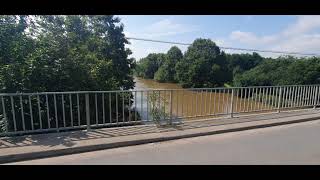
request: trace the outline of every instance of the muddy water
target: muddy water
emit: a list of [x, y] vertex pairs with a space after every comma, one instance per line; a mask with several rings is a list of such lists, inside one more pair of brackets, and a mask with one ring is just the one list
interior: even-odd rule
[[[220, 115], [227, 114], [231, 112], [231, 108], [230, 104], [232, 96], [231, 89], [198, 90], [186, 90], [177, 84], [171, 83], [159, 83], [153, 80], [142, 79], [140, 78], [135, 78], [136, 85], [135, 90], [158, 89], [168, 89], [168, 91], [151, 91], [147, 93], [145, 92], [141, 95], [140, 91], [137, 94], [137, 108], [141, 115], [143, 119], [150, 119], [150, 116], [147, 112], [147, 107], [151, 108], [150, 107], [150, 102], [148, 97], [151, 93], [155, 93], [160, 94], [161, 99], [160, 102], [164, 108], [166, 113], [170, 114], [172, 111], [172, 116], [177, 117], [181, 117], [189, 119], [198, 119], [207, 116]], [[233, 112], [241, 112], [254, 111], [264, 109], [271, 109], [271, 106], [266, 103], [266, 101], [263, 103], [254, 101], [254, 96], [249, 98], [241, 98], [238, 96], [236, 96], [238, 92], [234, 94], [233, 99], [234, 104], [233, 108]], [[172, 107], [170, 101], [170, 97], [172, 100]]]

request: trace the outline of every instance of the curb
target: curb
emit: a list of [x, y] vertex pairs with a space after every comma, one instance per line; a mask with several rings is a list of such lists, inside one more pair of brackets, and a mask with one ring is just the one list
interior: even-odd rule
[[253, 125], [245, 127], [233, 128], [229, 129], [219, 130], [205, 132], [195, 133], [183, 135], [174, 135], [154, 138], [135, 140], [119, 142], [104, 144], [91, 145], [64, 149], [55, 150], [51, 150], [39, 152], [35, 152], [22, 154], [17, 154], [1, 156], [0, 159], [0, 164], [16, 162], [21, 161], [31, 160], [45, 158], [67, 155], [81, 153], [95, 151], [108, 149], [115, 148], [130, 146], [152, 143], [188, 138], [211, 135], [240, 131], [270, 127], [284, 125], [288, 124], [292, 124], [311, 121], [315, 120], [319, 120], [319, 117], [311, 117], [307, 118], [282, 122], [278, 122], [259, 125]]

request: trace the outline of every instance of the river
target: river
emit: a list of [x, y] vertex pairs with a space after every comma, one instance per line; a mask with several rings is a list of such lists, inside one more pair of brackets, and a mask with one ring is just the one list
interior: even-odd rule
[[[173, 83], [159, 83], [153, 80], [148, 79], [144, 79], [135, 77], [134, 81], [136, 82], [134, 90], [159, 89], [177, 89], [172, 92], [172, 115], [175, 117], [192, 117], [199, 116], [196, 118], [187, 118], [190, 119], [197, 119], [201, 117], [223, 114], [230, 112], [231, 89], [228, 90], [224, 89], [216, 90], [211, 92], [209, 91], [197, 91], [185, 90], [181, 91], [183, 88], [177, 84]], [[265, 103], [252, 103], [251, 99], [238, 98], [238, 96], [234, 96], [233, 99], [234, 103], [233, 112], [246, 111], [258, 109], [266, 109], [271, 107]], [[150, 115], [147, 114], [146, 107], [150, 104], [147, 104], [147, 97], [146, 93], [142, 94], [139, 91], [136, 96], [137, 109], [143, 119], [150, 119]], [[170, 102], [170, 91], [161, 91], [161, 97]], [[168, 114], [170, 110], [169, 105], [165, 106], [165, 110]]]

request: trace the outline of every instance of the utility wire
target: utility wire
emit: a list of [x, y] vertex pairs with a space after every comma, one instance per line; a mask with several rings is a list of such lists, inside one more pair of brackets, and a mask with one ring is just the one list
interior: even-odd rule
[[[247, 51], [254, 52], [265, 52], [281, 54], [299, 55], [306, 56], [320, 56], [320, 54], [308, 53], [291, 52], [285, 51], [276, 51], [268, 50], [250, 49], [242, 48], [228, 47], [218, 46], [222, 49], [233, 50]], [[136, 40], [141, 41], [155, 42], [160, 43], [172, 44], [183, 45], [191, 45], [191, 43], [183, 43], [177, 42], [165, 41], [149, 39], [140, 38], [130, 37], [126, 37], [126, 39]]]

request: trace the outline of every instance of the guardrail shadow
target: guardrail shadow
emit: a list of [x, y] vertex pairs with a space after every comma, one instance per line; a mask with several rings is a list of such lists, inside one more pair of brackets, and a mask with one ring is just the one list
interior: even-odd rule
[[194, 121], [186, 121], [182, 120], [178, 121], [173, 121], [173, 124], [170, 126], [158, 126], [154, 124], [144, 125], [129, 126], [113, 128], [109, 128], [93, 129], [89, 131], [73, 131], [54, 133], [42, 134], [28, 135], [12, 137], [4, 137], [0, 138], [0, 149], [17, 147], [36, 146], [52, 147], [57, 146], [71, 147], [75, 145], [77, 141], [106, 138], [135, 135], [153, 133], [158, 133], [172, 131], [183, 130], [195, 128], [224, 125], [226, 124], [241, 123], [253, 121], [258, 121], [272, 119], [289, 117], [294, 116], [301, 116], [303, 115], [319, 113], [319, 110], [306, 110], [302, 111], [296, 111], [276, 113], [249, 115], [244, 115], [236, 116], [232, 118], [216, 118], [206, 119]]

